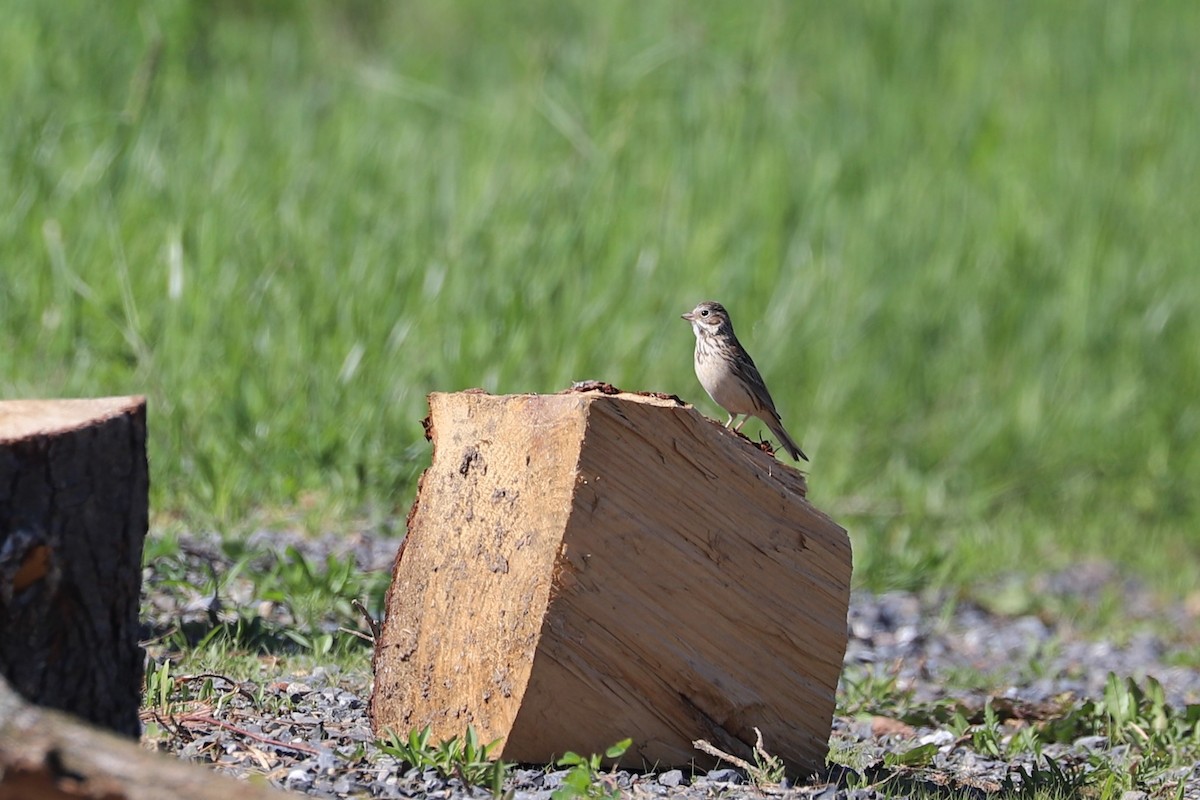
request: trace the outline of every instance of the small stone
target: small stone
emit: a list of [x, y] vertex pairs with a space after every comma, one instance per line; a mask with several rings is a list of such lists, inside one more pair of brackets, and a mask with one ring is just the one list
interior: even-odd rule
[[351, 729], [345, 736], [352, 742], [366, 743], [367, 742], [373, 742], [377, 739], [367, 727]]
[[545, 779], [545, 774], [544, 770], [534, 769], [525, 769], [517, 767], [510, 772], [510, 779], [513, 785], [523, 790], [537, 789], [542, 787]]
[[818, 791], [816, 794], [812, 795], [812, 800], [834, 800], [837, 796], [839, 789], [836, 784], [830, 783]]
[[320, 724], [324, 721], [321, 718], [309, 713], [296, 712], [292, 712], [291, 717], [291, 722], [298, 725], [309, 726], [315, 726]]
[[740, 771], [730, 768], [723, 768], [709, 771], [704, 778], [709, 782], [718, 783], [727, 783], [740, 785], [744, 782], [744, 778]]
[[1148, 800], [1148, 792], [1137, 790], [1126, 790], [1121, 796], [1121, 800]]
[[683, 774], [681, 770], [677, 769], [673, 769], [662, 773], [658, 776], [657, 781], [660, 785], [668, 787], [677, 787], [683, 784]]
[[1107, 736], [1099, 735], [1092, 735], [1076, 738], [1073, 743], [1073, 747], [1084, 749], [1090, 752], [1106, 749], [1109, 744], [1109, 740]]
[[295, 768], [288, 771], [285, 781], [286, 786], [290, 789], [308, 785], [313, 781], [308, 770], [301, 768]]
[[907, 645], [912, 643], [918, 639], [919, 635], [919, 630], [916, 625], [904, 624], [897, 628], [895, 634], [895, 640], [898, 645]]
[[542, 784], [543, 788], [550, 789], [555, 789], [561, 786], [568, 771], [564, 769], [552, 772], [546, 773]]
[[947, 730], [938, 730], [920, 737], [917, 742], [922, 745], [933, 744], [940, 747], [951, 743], [955, 741], [956, 737], [953, 733]]

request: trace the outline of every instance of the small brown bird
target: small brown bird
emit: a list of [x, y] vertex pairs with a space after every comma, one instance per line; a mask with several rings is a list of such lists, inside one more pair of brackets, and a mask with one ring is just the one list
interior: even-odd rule
[[698, 380], [713, 400], [731, 415], [725, 426], [730, 427], [739, 416], [747, 416], [732, 429], [739, 430], [749, 416], [759, 417], [780, 441], [783, 447], [794, 460], [809, 459], [783, 428], [779, 414], [764, 382], [752, 359], [737, 339], [728, 313], [720, 303], [704, 300], [692, 311], [681, 316], [691, 324], [696, 337], [694, 368]]

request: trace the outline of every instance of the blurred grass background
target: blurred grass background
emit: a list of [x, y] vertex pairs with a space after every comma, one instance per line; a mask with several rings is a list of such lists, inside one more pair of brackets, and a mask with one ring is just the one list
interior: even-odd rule
[[320, 529], [400, 523], [429, 454], [419, 425], [427, 392], [480, 386], [495, 392], [554, 392], [584, 377], [677, 394], [718, 416], [691, 374], [692, 333], [677, 316], [705, 297], [726, 303], [794, 435], [812, 456], [811, 499], [852, 530], [860, 586], [969, 585], [987, 575], [1061, 567], [1081, 558], [1111, 558], [1175, 595], [1200, 578], [1200, 318], [1200, 4], [1120, 1], [1082, 8], [1067, 0], [967, 3], [460, 2], [60, 2], [0, 0], [0, 338], [0, 396], [149, 395], [154, 525], [212, 527], [235, 534], [276, 515]]

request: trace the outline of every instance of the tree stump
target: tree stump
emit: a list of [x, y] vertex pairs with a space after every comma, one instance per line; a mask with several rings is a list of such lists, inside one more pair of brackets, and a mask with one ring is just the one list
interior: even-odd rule
[[472, 724], [484, 742], [501, 737], [503, 758], [544, 763], [567, 750], [597, 754], [627, 736], [635, 741], [620, 763], [627, 766], [713, 764], [692, 742], [702, 738], [726, 752], [749, 758], [758, 726], [769, 749], [796, 775], [823, 767], [847, 637], [851, 552], [846, 532], [807, 502], [804, 476], [674, 398], [594, 392], [493, 397], [479, 392], [431, 395], [428, 432], [434, 446], [432, 466], [423, 474], [387, 598], [387, 614], [377, 643], [371, 713], [376, 733], [432, 726], [436, 737], [449, 738]]
[[187, 763], [173, 757], [144, 751], [137, 743], [91, 727], [67, 715], [37, 708], [22, 701], [0, 677], [0, 800], [227, 800], [283, 800], [294, 795], [227, 777], [206, 766]]
[[138, 736], [143, 653], [137, 642], [142, 547], [148, 524], [148, 476], [145, 450], [146, 424], [144, 397], [0, 402], [0, 672], [14, 689], [32, 703], [62, 710], [127, 736]]

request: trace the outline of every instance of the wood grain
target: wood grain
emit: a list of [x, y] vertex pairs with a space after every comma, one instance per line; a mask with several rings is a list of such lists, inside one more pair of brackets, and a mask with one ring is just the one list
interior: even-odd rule
[[598, 752], [626, 736], [635, 740], [623, 763], [677, 766], [711, 761], [691, 745], [702, 738], [731, 753], [749, 756], [759, 726], [769, 748], [797, 774], [821, 768], [824, 761], [845, 645], [851, 556], [847, 533], [807, 502], [805, 477], [692, 409], [669, 399], [591, 392], [550, 396], [431, 395], [432, 465], [423, 478], [404, 550], [397, 562], [378, 654], [372, 712], [375, 727], [404, 731], [430, 723], [444, 737], [475, 724], [483, 739], [502, 738], [504, 758], [542, 762], [567, 750]]

